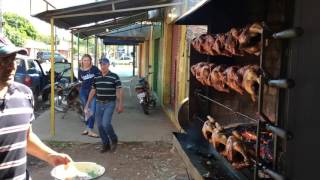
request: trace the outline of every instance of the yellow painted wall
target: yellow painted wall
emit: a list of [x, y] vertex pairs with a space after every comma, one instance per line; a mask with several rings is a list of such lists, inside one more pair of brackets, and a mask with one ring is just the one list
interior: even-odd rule
[[139, 65], [138, 69], [139, 69], [138, 73], [139, 77], [144, 76], [146, 73], [146, 68], [147, 58], [146, 54], [147, 54], [146, 50], [147, 44], [149, 42], [145, 41], [144, 43], [140, 44], [138, 49], [139, 53], [138, 60], [138, 67]]
[[169, 21], [165, 21], [164, 26], [164, 34], [162, 47], [163, 51], [162, 57], [164, 58], [162, 72], [163, 72], [162, 81], [164, 82], [163, 89], [163, 102], [162, 107], [165, 112], [177, 129], [181, 129], [177, 119], [177, 113], [180, 103], [184, 99], [189, 96], [187, 93], [189, 88], [188, 83], [188, 63], [186, 43], [186, 26], [179, 26], [181, 35], [180, 34], [181, 41], [180, 39], [180, 44], [178, 50], [178, 58], [176, 70], [176, 97], [175, 101], [176, 106], [174, 110], [170, 108], [169, 104], [170, 96], [170, 87], [174, 85], [170, 85], [171, 74], [172, 50], [172, 29], [173, 25], [171, 25]]
[[171, 25], [164, 23], [164, 33], [162, 46], [163, 52], [162, 50], [163, 61], [162, 68], [161, 68], [163, 76], [161, 77], [161, 81], [162, 81], [164, 85], [162, 86], [163, 98], [163, 104], [164, 106], [169, 105], [170, 101], [170, 90], [171, 84], [170, 86], [171, 72], [171, 64], [172, 60], [171, 56], [172, 46], [172, 25]]
[[[147, 71], [145, 72], [149, 73], [153, 72], [152, 71], [154, 56], [153, 58], [153, 41], [151, 37], [150, 39], [148, 44], [148, 48], [149, 50], [147, 55], [148, 57], [148, 61], [147, 65], [148, 63]], [[153, 80], [152, 75], [151, 73], [148, 77], [148, 81], [151, 87], [153, 84]], [[153, 32], [153, 28], [151, 28], [150, 38], [151, 36], [152, 37]]]
[[[188, 85], [188, 66], [189, 66], [188, 62], [187, 49], [186, 44], [187, 46], [186, 37], [186, 26], [181, 26], [181, 37], [179, 53], [179, 60], [177, 66], [177, 84], [178, 90], [177, 101], [176, 106], [177, 106], [180, 104], [180, 102], [187, 97], [188, 97], [188, 94], [187, 94], [189, 86]], [[177, 109], [179, 107], [177, 107], [175, 108]]]
[[[187, 53], [186, 40], [186, 26], [179, 26], [181, 29], [181, 39], [179, 47], [177, 66], [176, 73], [176, 100], [175, 98], [176, 104], [175, 111], [171, 110], [169, 105], [170, 95], [171, 64], [172, 60], [172, 29], [173, 25], [168, 23], [169, 22], [164, 21], [163, 26], [163, 35], [160, 39], [159, 52], [159, 73], [160, 77], [159, 78], [158, 89], [160, 101], [163, 109], [166, 114], [170, 119], [177, 129], [181, 129], [176, 118], [177, 111], [181, 101], [188, 97], [188, 76], [189, 66]], [[140, 53], [141, 61], [140, 65], [141, 71], [141, 75], [144, 76], [148, 73], [153, 72], [154, 58], [154, 47], [153, 30], [151, 27], [151, 36], [149, 41], [145, 41], [140, 47]], [[148, 80], [151, 87], [153, 84], [153, 74], [151, 74]]]

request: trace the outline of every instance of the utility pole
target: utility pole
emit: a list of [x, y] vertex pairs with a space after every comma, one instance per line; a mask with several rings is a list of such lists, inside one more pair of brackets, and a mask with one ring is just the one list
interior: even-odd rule
[[0, 0], [0, 33], [3, 33], [3, 27], [4, 23], [3, 18], [3, 11], [2, 13], [3, 9], [2, 11], [3, 4], [3, 0]]

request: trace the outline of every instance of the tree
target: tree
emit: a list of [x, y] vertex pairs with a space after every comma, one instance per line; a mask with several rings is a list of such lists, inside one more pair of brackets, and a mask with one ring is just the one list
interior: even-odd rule
[[32, 24], [25, 18], [14, 13], [11, 13], [7, 12], [2, 14], [5, 21], [4, 30], [5, 35], [17, 46], [23, 46], [24, 43], [26, 39], [30, 39], [35, 40], [37, 39], [39, 35], [38, 33]]

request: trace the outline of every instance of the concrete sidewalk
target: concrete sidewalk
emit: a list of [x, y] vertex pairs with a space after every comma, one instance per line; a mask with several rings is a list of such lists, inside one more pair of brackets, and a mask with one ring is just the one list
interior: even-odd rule
[[[114, 112], [112, 123], [117, 134], [120, 142], [157, 141], [171, 141], [171, 132], [176, 131], [175, 128], [159, 106], [154, 110], [150, 111], [150, 115], [145, 115], [142, 110], [136, 99], [135, 93], [133, 88], [131, 88], [132, 92], [132, 96], [130, 97], [128, 88], [124, 88], [125, 95], [124, 108], [124, 112], [120, 114]], [[85, 127], [84, 123], [80, 119], [78, 114], [73, 111], [69, 111], [62, 120], [62, 114], [56, 111], [56, 136], [51, 137], [50, 132], [50, 110], [47, 110], [38, 117], [33, 123], [33, 131], [43, 140], [71, 141], [80, 142], [87, 142], [91, 143], [100, 142], [100, 138], [93, 138], [81, 135], [81, 133]], [[95, 131], [98, 135], [97, 129], [95, 124]], [[124, 85], [129, 85], [127, 81]], [[132, 87], [134, 87], [134, 83], [132, 83]]]

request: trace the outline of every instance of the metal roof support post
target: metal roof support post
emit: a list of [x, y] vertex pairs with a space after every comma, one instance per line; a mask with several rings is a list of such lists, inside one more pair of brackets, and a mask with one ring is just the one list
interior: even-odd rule
[[55, 36], [54, 27], [54, 18], [52, 18], [50, 19], [51, 25], [51, 58], [50, 56], [51, 64], [51, 105], [50, 122], [50, 130], [51, 136], [55, 136], [55, 114], [54, 105], [55, 107], [54, 100], [54, 82], [55, 68], [54, 61], [55, 63], [54, 56], [55, 52], [54, 48], [55, 40], [54, 34]]
[[86, 44], [86, 52], [88, 55], [88, 49], [89, 37], [87, 37]]
[[96, 66], [97, 64], [98, 50], [97, 44], [98, 42], [97, 36], [95, 36], [95, 49], [94, 47], [95, 55], [95, 62], [94, 62]]
[[3, 15], [1, 14], [3, 14], [2, 10], [3, 12], [3, 7], [2, 3], [3, 5], [3, 0], [0, 0], [0, 33], [4, 32], [3, 31]]
[[132, 74], [133, 78], [135, 76], [135, 72], [136, 60], [136, 45], [133, 45], [133, 58], [132, 56], [133, 60], [133, 64], [132, 62], [133, 68], [133, 76]]
[[78, 72], [80, 70], [81, 66], [79, 62], [80, 62], [79, 48], [80, 46], [79, 45], [80, 43], [79, 34], [78, 32], [77, 41], [77, 46], [78, 60], [78, 68], [79, 66], [78, 70], [79, 68]]
[[71, 82], [75, 81], [74, 80], [74, 67], [73, 52], [73, 32], [71, 32], [71, 59], [70, 57], [71, 61]]

